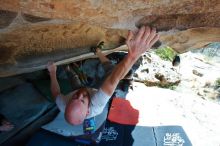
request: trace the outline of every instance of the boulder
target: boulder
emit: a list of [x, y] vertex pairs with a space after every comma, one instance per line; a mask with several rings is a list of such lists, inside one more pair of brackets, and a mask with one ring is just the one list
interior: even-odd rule
[[150, 0], [152, 1], [134, 0], [124, 0], [116, 1], [118, 0], [108, 1], [95, 0], [73, 1], [64, 0], [62, 1], [53, 1], [49, 0], [34, 1], [12, 0], [1, 0], [0, 5], [0, 9], [5, 10], [16, 12], [21, 12], [25, 14], [31, 15], [44, 18], [59, 19], [67, 19], [73, 21], [88, 23], [94, 25], [98, 25], [104, 27], [125, 29], [126, 28], [134, 28], [135, 25], [138, 26], [145, 24], [153, 25], [159, 29], [164, 30], [173, 28], [182, 29], [207, 26], [212, 27], [218, 27], [220, 24], [219, 20], [220, 14], [219, 8], [220, 4], [218, 0], [205, 1], [203, 0], [193, 0], [171, 1], [162, 0], [160, 1]]
[[170, 87], [174, 85], [178, 85], [179, 84], [181, 80], [181, 76], [178, 72], [178, 68], [173, 67], [171, 62], [160, 59], [157, 55], [152, 52], [153, 53], [145, 53], [142, 57], [140, 67], [135, 71], [134, 76], [134, 80], [136, 81], [145, 83], [148, 86], [153, 86]]
[[220, 4], [218, 0], [207, 1], [201, 0], [165, 1], [147, 1], [137, 0], [133, 1], [129, 0], [113, 1], [88, 0], [80, 1], [52, 1], [48, 0], [34, 1], [12, 0], [0, 0], [0, 77], [9, 76], [37, 70], [44, 69], [47, 62], [52, 60], [58, 65], [78, 60], [82, 60], [91, 57], [95, 56], [88, 51], [90, 47], [95, 45], [101, 41], [105, 41], [105, 47], [106, 53], [113, 52], [115, 48], [125, 44], [125, 40], [129, 29], [135, 29], [143, 25], [148, 25], [157, 28], [162, 44], [170, 46], [179, 53], [182, 53], [197, 48], [202, 47], [212, 42], [216, 42], [220, 41], [220, 20], [220, 12], [219, 10]]

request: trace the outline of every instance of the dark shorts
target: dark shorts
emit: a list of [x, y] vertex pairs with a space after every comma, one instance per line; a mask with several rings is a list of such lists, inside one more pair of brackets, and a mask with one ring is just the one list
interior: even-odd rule
[[[102, 66], [104, 70], [104, 74], [103, 79], [99, 81], [100, 80], [96, 80], [97, 87], [96, 88], [101, 86], [104, 81], [107, 77], [107, 76], [111, 74], [112, 71], [115, 66], [115, 64], [114, 64], [110, 61], [108, 62], [106, 62], [102, 64]], [[78, 76], [73, 76], [72, 79], [73, 83], [72, 84], [72, 89], [75, 90], [79, 89], [80, 88], [85, 87], [81, 81], [79, 80]]]
[[111, 73], [113, 70], [115, 66], [111, 61], [103, 63], [102, 62], [102, 66], [104, 71], [104, 76], [99, 80], [100, 79], [97, 80], [96, 78], [96, 83], [95, 88], [97, 88], [97, 89], [101, 87], [101, 86], [105, 80]]
[[105, 72], [104, 79], [109, 75], [110, 75], [110, 74], [114, 68], [116, 66], [110, 61], [108, 62], [106, 62], [102, 64], [103, 68]]

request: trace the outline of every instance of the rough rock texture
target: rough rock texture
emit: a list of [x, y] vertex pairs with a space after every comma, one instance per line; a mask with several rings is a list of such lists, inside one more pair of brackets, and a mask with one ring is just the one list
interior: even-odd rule
[[160, 40], [165, 44], [168, 46], [169, 46], [175, 50], [180, 53], [186, 52], [193, 49], [201, 48], [213, 42], [219, 42], [220, 40], [220, 28], [208, 27], [204, 27], [200, 28], [194, 28], [183, 31], [177, 31], [173, 30], [166, 32], [162, 32], [161, 35]]
[[[168, 23], [167, 27], [171, 28], [170, 24], [177, 27], [183, 27], [181, 22], [188, 26], [195, 27], [189, 24], [204, 26], [210, 25], [211, 26], [219, 26], [219, 21], [215, 21], [219, 19], [220, 4], [219, 0], [186, 0], [178, 1], [156, 0], [145, 1], [141, 0], [120, 0], [122, 1], [112, 0], [109, 1], [95, 0], [71, 1], [67, 0], [60, 1], [58, 0], [44, 0], [38, 1], [26, 0], [28, 1], [20, 0], [1, 0], [0, 9], [14, 11], [18, 11], [40, 17], [51, 18], [71, 19], [71, 20], [93, 24], [96, 24], [105, 27], [111, 27], [124, 28], [129, 26], [133, 27], [136, 22], [142, 18], [147, 18], [153, 16], [153, 21], [158, 24], [160, 24], [160, 20], [167, 20], [162, 27]], [[152, 24], [152, 20], [146, 20]], [[171, 22], [168, 20], [172, 20]]]
[[29, 72], [44, 68], [46, 63], [50, 60], [56, 61], [58, 65], [72, 61], [88, 58], [92, 56], [89, 52], [89, 48], [101, 41], [105, 41], [105, 48], [109, 53], [114, 48], [124, 44], [128, 29], [134, 29], [143, 25], [149, 25], [157, 28], [161, 35], [161, 40], [164, 45], [168, 45], [180, 53], [209, 44], [211, 42], [216, 42], [220, 41], [220, 20], [220, 0], [189, 0], [177, 1], [155, 0], [147, 1], [137, 0], [107, 1], [95, 0], [73, 1], [65, 0], [61, 1], [55, 0], [44, 0], [38, 1], [26, 0], [0, 0], [0, 77], [13, 75], [25, 72]]
[[144, 53], [146, 54], [142, 55], [140, 67], [135, 71], [134, 76], [134, 80], [140, 82], [144, 83], [148, 86], [153, 86], [170, 87], [173, 85], [177, 85], [179, 84], [181, 80], [181, 76], [179, 72], [178, 74], [177, 68], [173, 67], [171, 62], [169, 61], [165, 61], [159, 58], [156, 54], [152, 53]]
[[207, 100], [214, 100], [219, 103], [220, 95], [220, 86], [219, 88], [216, 82], [220, 76], [220, 56], [219, 58], [220, 52], [220, 43], [214, 43], [204, 48], [192, 51], [187, 52], [180, 55], [181, 61], [179, 72], [181, 73], [181, 82], [177, 88], [176, 87], [176, 91], [184, 93], [188, 93], [193, 94]]
[[[60, 24], [58, 25], [52, 24], [32, 25], [22, 26], [16, 29], [6, 32], [1, 33], [0, 40], [0, 76], [6, 76], [29, 71], [33, 71], [37, 69], [42, 69], [41, 65], [45, 66], [47, 62], [51, 60], [56, 62], [61, 61], [60, 65], [64, 59], [74, 58], [69, 61], [73, 61], [84, 59], [87, 57], [91, 57], [94, 53], [84, 56], [79, 56], [90, 52], [90, 47], [95, 46], [98, 42], [103, 41], [105, 42], [105, 49], [112, 49], [124, 44], [125, 39], [124, 37], [127, 33], [127, 31], [120, 30], [114, 29], [106, 29], [85, 24]], [[63, 63], [67, 63], [68, 61], [64, 61]]]
[[30, 25], [18, 28], [18, 29], [7, 32], [1, 34], [0, 39], [1, 51], [3, 51], [0, 56], [0, 64], [14, 61], [10, 59], [15, 59], [19, 61], [19, 56], [30, 56], [35, 54], [41, 54], [43, 55], [47, 53], [53, 53], [54, 50], [59, 51], [68, 51], [69, 49], [84, 48], [90, 46], [94, 46], [100, 41], [106, 42], [107, 49], [109, 49], [108, 47], [111, 46], [110, 49], [115, 48], [119, 44], [124, 44], [125, 38], [124, 38], [126, 31], [123, 31], [115, 29], [105, 29], [98, 27], [93, 26], [84, 24], [67, 24], [69, 25], [61, 24], [57, 25], [51, 24], [42, 25]]

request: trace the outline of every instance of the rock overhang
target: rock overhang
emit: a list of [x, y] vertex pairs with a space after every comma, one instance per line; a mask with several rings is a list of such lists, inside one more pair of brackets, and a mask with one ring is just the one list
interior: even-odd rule
[[218, 0], [205, 1], [203, 0], [165, 1], [159, 1], [155, 0], [149, 1], [143, 1], [139, 0], [131, 1], [101, 1], [97, 0], [73, 1], [33, 1], [11, 0], [2, 0], [0, 7], [0, 72], [0, 77], [8, 76], [25, 72], [30, 72], [36, 70], [45, 68], [46, 62], [52, 60], [60, 64], [68, 62], [63, 60], [74, 61], [94, 56], [89, 52], [89, 48], [101, 41], [105, 41], [105, 48], [108, 54], [113, 49], [125, 44], [128, 29], [134, 29], [143, 25], [148, 25], [157, 28], [161, 36], [161, 43], [168, 45], [180, 53], [206, 45], [212, 42], [220, 42], [220, 4]]

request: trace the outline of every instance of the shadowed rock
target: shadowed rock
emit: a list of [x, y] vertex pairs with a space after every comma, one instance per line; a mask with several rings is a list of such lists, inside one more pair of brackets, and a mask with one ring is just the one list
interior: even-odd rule
[[23, 18], [27, 21], [34, 23], [45, 21], [51, 20], [52, 19], [48, 18], [39, 17], [27, 14], [22, 14]]
[[10, 25], [10, 24], [16, 16], [17, 14], [17, 12], [13, 12], [9, 11], [0, 10], [0, 29], [4, 28]]

